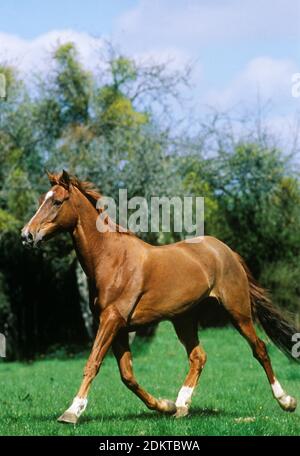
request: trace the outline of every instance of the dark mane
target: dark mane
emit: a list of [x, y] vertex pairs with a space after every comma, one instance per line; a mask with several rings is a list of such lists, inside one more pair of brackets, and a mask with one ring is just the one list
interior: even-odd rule
[[[97, 205], [98, 201], [102, 196], [96, 187], [91, 182], [87, 181], [80, 181], [76, 176], [72, 175], [68, 175], [68, 183], [76, 188], [84, 195], [97, 211], [100, 214], [103, 210], [103, 208], [98, 208]], [[120, 225], [116, 223], [106, 214], [104, 221], [107, 224], [116, 232], [130, 235], [134, 235], [134, 233], [126, 229]], [[65, 187], [66, 185], [62, 174], [53, 174], [48, 172], [48, 177], [52, 185], [61, 185]]]

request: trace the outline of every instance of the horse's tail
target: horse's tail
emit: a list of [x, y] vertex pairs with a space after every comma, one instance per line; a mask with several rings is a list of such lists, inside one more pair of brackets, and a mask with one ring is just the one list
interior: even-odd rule
[[284, 317], [282, 313], [278, 308], [274, 306], [266, 290], [262, 288], [254, 278], [242, 258], [238, 256], [239, 260], [245, 271], [248, 279], [252, 310], [254, 318], [259, 321], [259, 322], [268, 336], [272, 341], [286, 356], [295, 361], [300, 362], [300, 357], [293, 356], [292, 352], [292, 348], [296, 341], [297, 340], [293, 340], [293, 335], [297, 333], [300, 334], [300, 329], [297, 329], [288, 319]]

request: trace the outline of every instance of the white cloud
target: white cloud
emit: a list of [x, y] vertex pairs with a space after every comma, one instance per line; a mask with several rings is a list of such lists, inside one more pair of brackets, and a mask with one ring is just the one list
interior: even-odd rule
[[157, 49], [153, 48], [152, 50], [145, 51], [135, 52], [131, 55], [138, 61], [143, 62], [152, 62], [156, 64], [161, 64], [168, 63], [168, 67], [172, 70], [180, 69], [188, 63], [189, 59], [188, 55], [184, 52], [177, 48], [169, 46], [171, 47], [165, 47]]
[[[268, 43], [271, 56], [276, 55], [276, 42], [283, 39], [286, 55], [288, 51], [288, 42], [296, 44], [300, 37], [299, 25], [300, 15], [300, 3], [290, 0], [242, 0], [185, 0], [139, 0], [137, 5], [116, 19], [114, 33], [115, 39], [123, 44], [129, 52], [142, 53], [153, 52], [157, 55], [165, 56], [170, 49], [174, 56], [180, 56], [179, 61], [197, 60], [194, 69], [194, 79], [196, 83], [195, 97], [201, 110], [206, 103], [224, 109], [242, 101], [255, 104], [259, 95], [262, 101], [271, 99], [276, 105], [294, 103], [290, 95], [292, 73], [300, 70], [290, 58], [273, 58], [268, 55], [257, 57], [260, 46]], [[234, 63], [244, 64], [244, 68], [237, 66], [228, 86], [222, 88], [222, 65], [226, 64], [223, 58], [218, 66], [218, 53], [223, 47], [228, 56], [228, 66], [232, 68]], [[206, 72], [208, 62], [211, 69], [219, 72], [217, 77]], [[224, 72], [228, 80], [228, 67]], [[247, 63], [245, 55], [252, 59]], [[211, 47], [211, 62], [208, 53]], [[247, 52], [243, 56], [243, 45]], [[202, 93], [205, 85], [206, 94]], [[236, 57], [232, 53], [236, 49]], [[210, 82], [212, 78], [216, 84]]]
[[250, 103], [248, 102], [256, 103], [259, 97], [262, 101], [270, 100], [273, 104], [278, 105], [295, 104], [295, 100], [292, 98], [291, 89], [291, 77], [297, 70], [296, 63], [289, 59], [274, 59], [266, 56], [264, 57], [258, 57], [249, 61], [245, 67], [235, 76], [226, 88], [218, 90], [211, 90], [205, 95], [204, 100], [206, 104], [218, 107], [221, 109], [226, 109], [239, 102]]
[[99, 52], [103, 46], [103, 40], [100, 38], [95, 38], [86, 33], [81, 32], [77, 32], [73, 30], [53, 30], [32, 40], [27, 40], [11, 34], [0, 33], [0, 61], [12, 64], [18, 68], [22, 73], [29, 74], [38, 71], [46, 72], [49, 68], [51, 63], [51, 55], [56, 47], [60, 44], [68, 42], [74, 42], [79, 52], [80, 59], [85, 66], [90, 69], [95, 69], [99, 63]]
[[299, 38], [299, 28], [300, 8], [299, 3], [292, 0], [266, 0], [262, 2], [251, 0], [209, 0], [188, 0], [184, 1], [180, 0], [140, 0], [137, 6], [126, 12], [115, 21], [115, 32], [117, 39], [124, 41], [133, 49], [141, 49], [164, 46], [174, 46], [196, 52], [201, 46], [215, 44], [234, 42], [238, 39], [252, 40], [285, 39], [294, 39]]
[[280, 147], [288, 154], [292, 153], [297, 155], [297, 160], [299, 163], [300, 157], [300, 112], [295, 112], [282, 115], [277, 115], [275, 114], [265, 119], [265, 126], [274, 139], [275, 146]]

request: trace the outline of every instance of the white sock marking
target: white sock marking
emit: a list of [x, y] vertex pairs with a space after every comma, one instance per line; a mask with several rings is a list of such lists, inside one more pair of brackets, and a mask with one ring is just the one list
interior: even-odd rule
[[295, 410], [297, 404], [294, 398], [286, 393], [281, 386], [276, 377], [274, 383], [270, 386], [272, 386], [272, 390], [275, 397], [284, 409], [289, 410]]
[[87, 398], [83, 398], [75, 397], [71, 405], [66, 411], [74, 414], [78, 417], [83, 413], [86, 408], [88, 402]]
[[176, 401], [176, 406], [179, 407], [183, 407], [188, 406], [191, 401], [191, 399], [193, 392], [194, 388], [192, 387], [183, 386], [180, 390]]
[[275, 377], [275, 380], [273, 384], [271, 385], [273, 393], [276, 399], [280, 399], [281, 398], [285, 395], [286, 395], [285, 391], [283, 389], [277, 379]]

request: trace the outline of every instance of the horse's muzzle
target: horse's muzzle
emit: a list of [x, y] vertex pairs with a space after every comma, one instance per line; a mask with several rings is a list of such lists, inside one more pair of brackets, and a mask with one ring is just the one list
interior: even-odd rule
[[34, 243], [34, 238], [32, 234], [28, 231], [22, 231], [21, 236], [22, 244], [25, 246], [32, 246]]
[[28, 230], [22, 230], [21, 235], [22, 244], [27, 247], [37, 247], [38, 245], [42, 241], [42, 237], [39, 234], [39, 233], [35, 236]]

